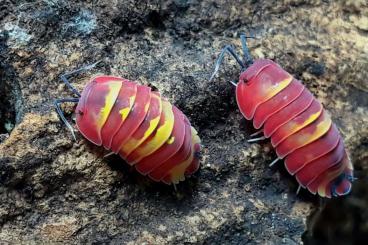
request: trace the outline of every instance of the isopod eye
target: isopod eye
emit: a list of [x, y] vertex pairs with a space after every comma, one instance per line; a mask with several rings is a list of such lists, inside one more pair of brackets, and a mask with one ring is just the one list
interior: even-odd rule
[[244, 82], [248, 87], [249, 85], [249, 80], [245, 79], [243, 79], [242, 82]]

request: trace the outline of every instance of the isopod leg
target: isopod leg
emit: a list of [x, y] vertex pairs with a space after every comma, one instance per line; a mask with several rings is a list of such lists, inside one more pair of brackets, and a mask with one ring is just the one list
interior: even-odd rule
[[63, 112], [60, 107], [60, 104], [67, 102], [77, 103], [79, 102], [79, 98], [64, 98], [62, 99], [57, 99], [54, 101], [54, 105], [59, 116], [64, 123], [71, 132], [74, 139], [75, 141], [76, 139], [73, 128], [70, 124], [66, 119], [63, 113]]
[[261, 129], [259, 130], [254, 133], [249, 136], [252, 137], [253, 137], [258, 135], [262, 133], [263, 133], [263, 129]]
[[233, 81], [229, 81], [229, 83], [236, 87], [237, 85], [237, 80], [231, 80]]
[[263, 135], [262, 137], [254, 138], [247, 140], [248, 143], [256, 142], [266, 139], [265, 135], [264, 137]]
[[280, 160], [281, 160], [281, 158], [277, 158], [269, 164], [269, 167], [271, 167], [275, 164]]
[[298, 195], [302, 187], [303, 186], [299, 185], [296, 192], [296, 195]]
[[103, 158], [107, 158], [117, 153], [114, 152], [112, 151], [103, 156]]
[[217, 73], [219, 69], [219, 68], [222, 63], [224, 59], [225, 54], [227, 53], [231, 55], [237, 62], [242, 68], [243, 69], [247, 68], [245, 66], [239, 57], [239, 56], [236, 52], [231, 45], [226, 45], [222, 50], [216, 62], [214, 71], [210, 78], [210, 82], [212, 80]]
[[99, 63], [101, 62], [101, 60], [94, 63], [83, 67], [73, 71], [69, 72], [66, 73], [60, 76], [60, 78], [73, 93], [79, 97], [81, 97], [81, 95], [72, 84], [68, 81], [67, 77], [92, 69]]

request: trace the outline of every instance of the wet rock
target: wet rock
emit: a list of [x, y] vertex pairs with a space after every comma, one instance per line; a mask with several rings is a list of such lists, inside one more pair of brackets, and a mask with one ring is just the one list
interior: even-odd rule
[[[0, 78], [16, 96], [7, 97], [23, 102], [19, 105], [11, 99], [0, 107], [1, 112], [14, 108], [16, 117], [12, 131], [1, 130], [0, 151], [0, 241], [17, 243], [57, 243], [180, 244], [186, 243], [209, 244], [229, 243], [236, 244], [253, 243], [300, 244], [305, 230], [304, 241], [313, 241], [316, 227], [307, 218], [313, 208], [341, 211], [339, 204], [349, 213], [355, 203], [363, 203], [358, 190], [351, 196], [319, 206], [318, 199], [303, 191], [296, 196], [297, 184], [281, 165], [271, 168], [267, 167], [276, 155], [267, 143], [249, 144], [245, 141], [254, 131], [248, 122], [242, 119], [235, 102], [233, 89], [227, 82], [237, 78], [240, 70], [234, 61], [227, 58], [219, 73], [213, 81], [209, 80], [216, 57], [223, 46], [230, 43], [240, 48], [239, 34], [243, 32], [254, 33], [259, 39], [249, 41], [249, 47], [255, 58], [264, 57], [272, 58], [297, 77], [324, 103], [342, 133], [358, 173], [367, 177], [367, 106], [367, 36], [353, 22], [364, 10], [355, 10], [355, 3], [316, 1], [262, 1], [143, 1], [138, 7], [135, 1], [122, 1], [42, 1], [21, 5], [8, 0], [6, 8], [0, 7], [0, 31], [8, 36], [0, 41], [1, 55]], [[90, 77], [97, 73], [114, 74], [154, 87], [186, 113], [199, 132], [203, 143], [201, 169], [195, 176], [180, 184], [176, 193], [172, 187], [153, 182], [138, 174], [118, 158], [104, 159], [105, 151], [89, 143], [78, 133], [76, 143], [54, 112], [52, 101], [56, 98], [73, 96], [59, 80], [59, 75], [98, 60], [104, 61], [94, 70], [74, 77], [71, 82], [81, 91]], [[68, 103], [62, 107], [68, 119], [72, 121], [73, 105]], [[356, 225], [356, 212], [341, 217], [341, 224], [348, 219]], [[26, 43], [20, 30], [32, 37]], [[351, 234], [352, 230], [347, 228], [345, 234]]]

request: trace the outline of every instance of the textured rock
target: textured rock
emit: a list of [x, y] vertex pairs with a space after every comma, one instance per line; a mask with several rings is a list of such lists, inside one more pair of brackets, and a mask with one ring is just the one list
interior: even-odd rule
[[[208, 82], [216, 56], [224, 45], [230, 43], [239, 46], [238, 34], [245, 31], [255, 34], [259, 39], [249, 41], [250, 49], [255, 58], [264, 57], [272, 58], [297, 77], [320, 99], [331, 113], [345, 139], [360, 180], [350, 197], [327, 202], [308, 223], [308, 231], [304, 236], [304, 241], [327, 240], [326, 228], [349, 220], [348, 225], [333, 229], [334, 239], [342, 228], [347, 239], [358, 238], [352, 224], [362, 225], [362, 233], [367, 223], [366, 202], [362, 202], [367, 185], [359, 185], [367, 175], [368, 104], [367, 69], [368, 41], [365, 21], [368, 9], [365, 1], [301, 1], [295, 0], [271, 1], [147, 1], [65, 1], [60, 0], [18, 4], [8, 1], [0, 10], [0, 53], [1, 59], [0, 76], [1, 113], [7, 117], [0, 117], [0, 241], [18, 243], [35, 242], [93, 243], [105, 242], [135, 244], [180, 244], [184, 243], [217, 244], [223, 243], [242, 244], [246, 243], [299, 244], [312, 208], [318, 206], [318, 199], [304, 191], [296, 196], [297, 184], [281, 165], [271, 169], [267, 167], [275, 155], [268, 143], [248, 145], [246, 140], [253, 131], [249, 123], [243, 120], [236, 106], [233, 88], [226, 82], [237, 78], [240, 70], [233, 61], [227, 59], [215, 81]], [[96, 61], [104, 60], [97, 68], [72, 80], [79, 91], [95, 73], [115, 74], [156, 87], [172, 102], [185, 112], [198, 130], [203, 141], [202, 166], [198, 174], [179, 185], [176, 193], [172, 187], [152, 182], [129, 168], [118, 158], [103, 159], [104, 150], [88, 143], [79, 133], [77, 142], [73, 142], [70, 134], [58, 118], [52, 106], [53, 99], [71, 96], [58, 77], [66, 72]], [[334, 217], [342, 217], [333, 223], [325, 219], [323, 213], [335, 210]], [[70, 120], [74, 106], [66, 104], [63, 109]], [[356, 204], [365, 216], [357, 221]], [[346, 216], [341, 216], [341, 207], [350, 212]]]

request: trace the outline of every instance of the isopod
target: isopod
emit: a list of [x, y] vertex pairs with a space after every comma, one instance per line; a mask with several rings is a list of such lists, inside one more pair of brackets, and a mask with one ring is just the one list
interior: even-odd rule
[[200, 139], [196, 130], [192, 127], [188, 119], [180, 110], [165, 99], [157, 91], [152, 91], [150, 87], [119, 77], [111, 76], [96, 76], [90, 80], [83, 90], [81, 94], [70, 84], [66, 77], [93, 67], [96, 63], [61, 76], [64, 82], [78, 98], [59, 99], [55, 100], [55, 107], [60, 117], [75, 137], [72, 127], [65, 118], [59, 104], [66, 102], [78, 103], [75, 110], [76, 118], [76, 125], [80, 133], [88, 140], [96, 145], [101, 146], [113, 153], [118, 154], [141, 174], [146, 175], [154, 181], [160, 181], [167, 184], [176, 184], [195, 172], [199, 167]]
[[313, 194], [317, 193], [322, 197], [340, 196], [348, 194], [351, 190], [353, 179], [353, 166], [349, 158], [341, 136], [337, 128], [332, 121], [328, 113], [319, 102], [304, 85], [274, 62], [268, 59], [258, 59], [253, 61], [248, 49], [245, 35], [241, 35], [241, 40], [244, 58], [240, 58], [232, 46], [228, 45], [223, 48], [216, 63], [213, 75], [210, 80], [215, 76], [223, 60], [226, 53], [230, 54], [242, 68], [238, 82], [231, 82], [236, 88], [236, 98], [237, 104], [243, 116], [248, 120], [252, 120], [254, 128], [259, 129], [253, 136], [263, 134], [263, 136], [247, 140], [252, 143], [270, 137], [272, 146], [275, 148], [278, 158], [273, 161], [270, 166], [283, 159], [287, 171], [294, 176], [301, 187], [306, 188]]

